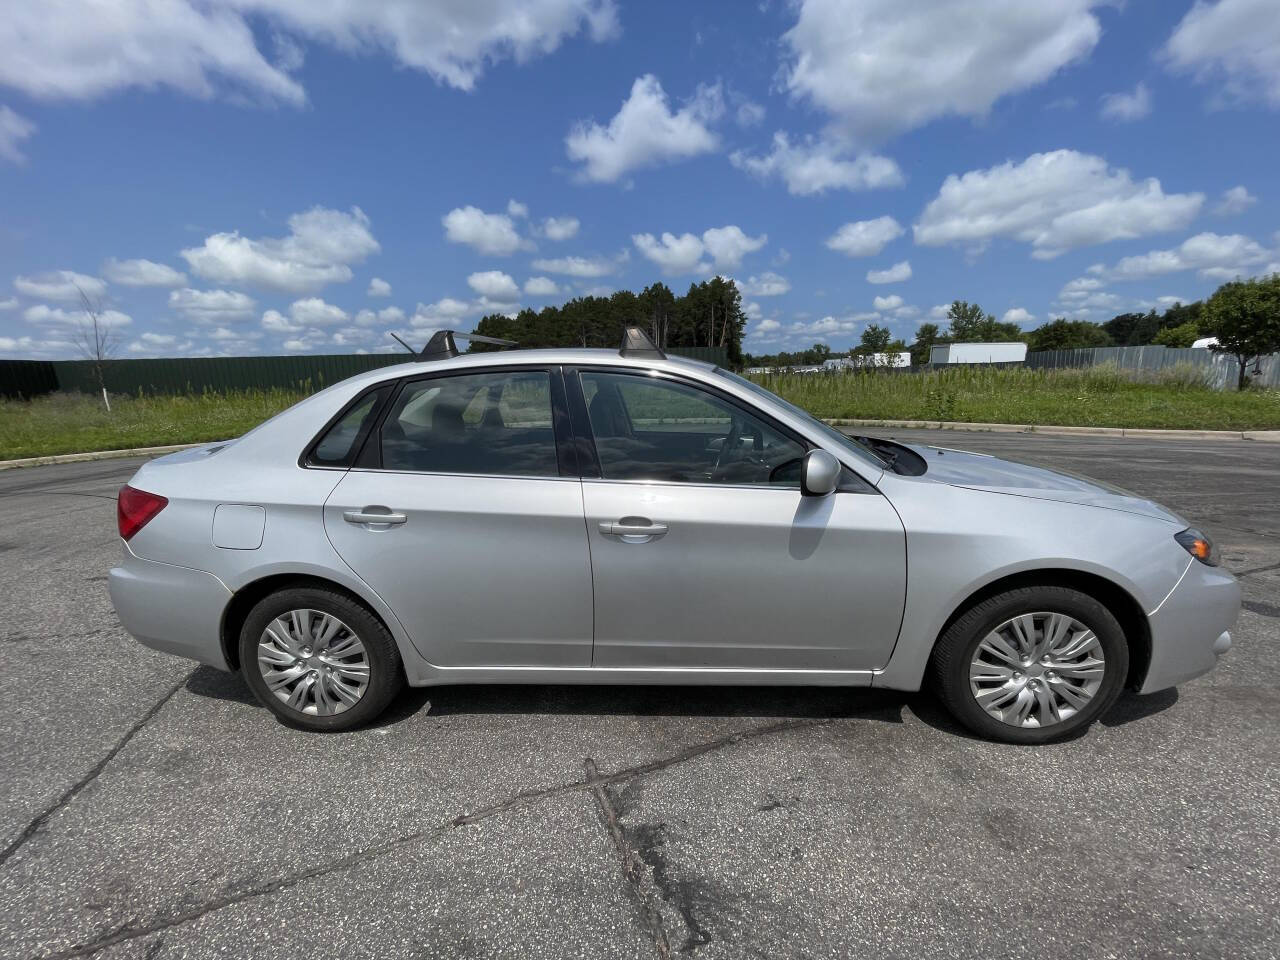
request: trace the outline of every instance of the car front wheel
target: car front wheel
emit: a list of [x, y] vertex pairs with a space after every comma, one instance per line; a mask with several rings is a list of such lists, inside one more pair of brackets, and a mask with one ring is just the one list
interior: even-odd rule
[[272, 593], [254, 606], [241, 629], [240, 658], [245, 679], [258, 700], [288, 725], [315, 731], [344, 731], [368, 722], [379, 715], [403, 685], [402, 665], [395, 643], [383, 624], [360, 604], [342, 593], [319, 588], [295, 587]]
[[933, 684], [945, 706], [965, 726], [984, 737], [1019, 744], [1037, 744], [1062, 739], [1090, 725], [1115, 702], [1121, 691], [1128, 671], [1128, 648], [1121, 625], [1103, 604], [1079, 590], [1057, 586], [1037, 586], [1010, 590], [980, 602], [957, 619], [941, 636], [930, 664]]

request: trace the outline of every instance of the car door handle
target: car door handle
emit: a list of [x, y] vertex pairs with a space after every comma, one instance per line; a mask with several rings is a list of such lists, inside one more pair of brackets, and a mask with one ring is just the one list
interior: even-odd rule
[[654, 538], [664, 536], [668, 531], [668, 525], [661, 523], [641, 522], [643, 518], [633, 518], [629, 517], [622, 520], [613, 522], [603, 521], [599, 523], [599, 530], [604, 535], [624, 537], [641, 537]]
[[345, 511], [343, 515], [345, 521], [354, 524], [379, 524], [396, 525], [405, 523], [407, 519], [406, 515], [402, 513], [392, 512], [383, 508], [366, 507], [362, 509]]

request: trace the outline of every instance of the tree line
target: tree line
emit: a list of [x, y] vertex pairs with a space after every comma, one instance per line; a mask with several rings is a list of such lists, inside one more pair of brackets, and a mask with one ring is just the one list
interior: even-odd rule
[[[739, 292], [733, 280], [717, 277], [691, 285], [686, 293], [678, 297], [662, 282], [651, 284], [638, 293], [622, 289], [608, 296], [579, 296], [559, 306], [547, 306], [538, 311], [526, 308], [513, 316], [494, 314], [483, 317], [476, 326], [477, 334], [519, 341], [520, 347], [618, 347], [624, 326], [635, 325], [645, 330], [659, 347], [725, 347], [730, 365], [743, 365], [742, 340], [747, 322]], [[497, 347], [476, 343], [470, 349], [478, 352]]]

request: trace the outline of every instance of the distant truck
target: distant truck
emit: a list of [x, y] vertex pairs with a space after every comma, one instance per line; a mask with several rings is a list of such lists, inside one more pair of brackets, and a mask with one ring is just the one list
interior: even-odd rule
[[858, 354], [827, 359], [823, 363], [823, 369], [829, 371], [868, 368], [906, 368], [911, 366], [911, 355], [909, 351], [868, 354]]
[[1027, 353], [1027, 344], [1022, 342], [952, 342], [935, 344], [930, 350], [930, 363], [935, 365], [954, 364], [971, 364], [1017, 362], [1024, 361]]

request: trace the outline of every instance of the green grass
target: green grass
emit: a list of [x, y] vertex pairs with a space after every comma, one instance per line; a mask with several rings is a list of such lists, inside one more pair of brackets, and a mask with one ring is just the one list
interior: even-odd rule
[[[1280, 390], [1213, 391], [1191, 370], [1176, 370], [1142, 377], [1108, 368], [1046, 371], [973, 367], [918, 373], [779, 374], [755, 377], [761, 384], [820, 417], [841, 418], [1200, 429], [1280, 429]], [[219, 440], [234, 437], [303, 398], [304, 391], [272, 389], [173, 397], [113, 397], [111, 414], [92, 395], [56, 394], [30, 401], [0, 401], [0, 459]]]
[[146, 397], [112, 396], [112, 412], [105, 412], [100, 396], [74, 393], [58, 393], [28, 401], [0, 401], [0, 460], [66, 453], [210, 441], [235, 437], [306, 396], [303, 392], [274, 389], [168, 397]]
[[829, 374], [782, 374], [754, 376], [753, 380], [822, 418], [877, 419], [1148, 428], [1254, 430], [1280, 428], [1280, 390], [1217, 391], [1208, 387], [1193, 369], [1177, 369], [1144, 375], [1108, 368], [1037, 370], [1025, 368], [961, 367], [920, 373], [852, 372]]

